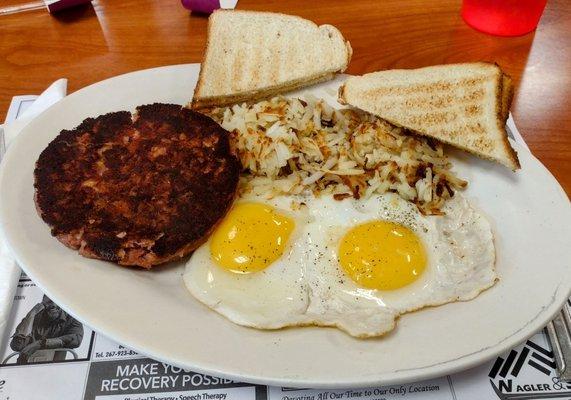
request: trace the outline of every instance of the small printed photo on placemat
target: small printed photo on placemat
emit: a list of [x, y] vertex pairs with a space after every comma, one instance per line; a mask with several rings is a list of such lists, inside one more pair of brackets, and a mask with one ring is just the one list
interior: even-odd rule
[[8, 322], [6, 335], [0, 349], [0, 366], [55, 363], [89, 360], [94, 340], [94, 332], [75, 319], [56, 304], [37, 287], [29, 278], [22, 274], [15, 294], [13, 308]]

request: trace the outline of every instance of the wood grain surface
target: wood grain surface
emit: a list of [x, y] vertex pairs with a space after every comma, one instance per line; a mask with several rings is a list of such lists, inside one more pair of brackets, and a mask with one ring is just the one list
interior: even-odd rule
[[[516, 80], [516, 95], [512, 110], [517, 125], [532, 151], [558, 179], [567, 193], [571, 193], [571, 4], [568, 0], [550, 0], [537, 30], [525, 36], [510, 38], [495, 37], [478, 32], [467, 26], [460, 17], [461, 0], [308, 1], [304, 0], [291, 1], [275, 0], [266, 1], [240, 0], [237, 8], [274, 11], [300, 15], [321, 24], [328, 23], [337, 26], [351, 43], [354, 53], [348, 72], [357, 74], [390, 68], [410, 68], [443, 63], [485, 60], [496, 62]], [[191, 14], [175, 0], [95, 0], [92, 5], [84, 6], [53, 16], [44, 11], [36, 11], [0, 17], [0, 116], [5, 114], [13, 95], [39, 93], [60, 76], [68, 78], [70, 92], [106, 78], [131, 71], [172, 64], [200, 62], [206, 38], [207, 18]]]

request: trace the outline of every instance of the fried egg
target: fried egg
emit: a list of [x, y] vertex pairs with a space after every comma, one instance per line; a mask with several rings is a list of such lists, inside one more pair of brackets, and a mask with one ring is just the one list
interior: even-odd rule
[[338, 201], [326, 196], [315, 198], [294, 198], [287, 196], [267, 200], [254, 196], [238, 201], [205, 245], [199, 248], [187, 263], [184, 281], [191, 294], [200, 301], [237, 324], [263, 329], [275, 329], [289, 326], [312, 325], [337, 327], [356, 337], [379, 336], [393, 330], [398, 316], [424, 307], [471, 299], [494, 284], [497, 278], [494, 268], [495, 252], [490, 223], [458, 193], [443, 208], [444, 216], [423, 216], [415, 205], [389, 193], [364, 200], [348, 199]]
[[263, 329], [271, 329], [280, 328], [299, 321], [307, 309], [309, 302], [305, 270], [308, 255], [304, 251], [303, 229], [309, 224], [307, 209], [295, 211], [291, 209], [291, 199], [284, 197], [269, 201], [254, 197], [237, 202], [210, 238], [208, 242], [196, 250], [187, 264], [184, 281], [189, 291], [199, 300], [236, 323]]

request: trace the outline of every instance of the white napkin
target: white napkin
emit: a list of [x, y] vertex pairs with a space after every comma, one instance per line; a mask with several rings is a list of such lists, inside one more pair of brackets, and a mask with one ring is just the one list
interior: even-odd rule
[[529, 151], [531, 152], [527, 144], [520, 133], [516, 126], [511, 113], [509, 113], [509, 115], [508, 119], [506, 123], [508, 132], [508, 136], [510, 132], [516, 142], [521, 145]]
[[8, 147], [11, 141], [32, 119], [51, 106], [60, 100], [66, 95], [67, 89], [67, 79], [59, 79], [50, 85], [26, 110], [18, 119], [10, 123], [4, 125], [4, 135], [6, 146]]
[[[4, 241], [0, 240], [0, 344], [3, 341], [7, 322], [9, 317], [13, 298], [21, 271], [9, 251]], [[3, 126], [6, 147], [8, 147], [12, 139], [34, 118], [49, 107], [65, 97], [67, 90], [67, 79], [60, 79], [51, 84], [18, 119]]]

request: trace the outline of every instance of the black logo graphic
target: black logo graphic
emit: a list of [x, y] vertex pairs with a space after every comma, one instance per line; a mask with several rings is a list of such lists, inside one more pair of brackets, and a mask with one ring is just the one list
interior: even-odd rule
[[492, 379], [497, 377], [506, 378], [509, 374], [513, 377], [517, 377], [527, 359], [527, 364], [544, 374], [548, 376], [553, 372], [556, 367], [553, 352], [544, 348], [529, 339], [519, 354], [514, 350], [512, 350], [505, 361], [502, 357], [498, 357], [491, 370], [488, 376]]
[[[554, 375], [556, 365], [553, 352], [549, 349], [545, 348], [530, 340], [528, 340], [520, 351], [511, 350], [506, 358], [498, 357], [492, 367], [488, 375], [490, 379], [490, 383], [495, 393], [500, 400], [533, 400], [546, 399], [571, 398], [571, 385], [561, 381], [556, 375], [551, 378], [551, 384], [545, 383], [519, 385], [513, 381], [513, 378], [517, 378], [523, 367], [530, 367], [547, 376]], [[497, 380], [497, 383], [492, 380]]]

